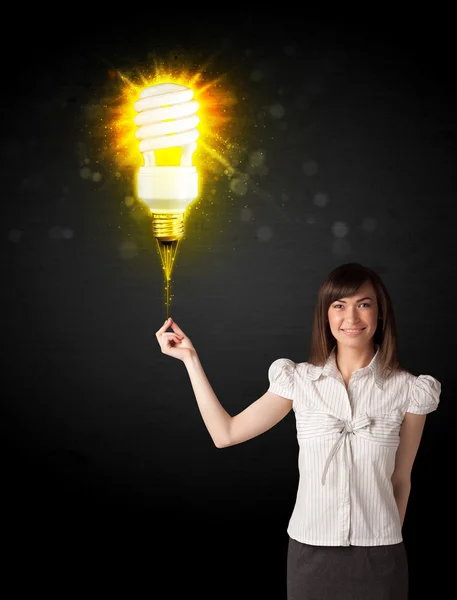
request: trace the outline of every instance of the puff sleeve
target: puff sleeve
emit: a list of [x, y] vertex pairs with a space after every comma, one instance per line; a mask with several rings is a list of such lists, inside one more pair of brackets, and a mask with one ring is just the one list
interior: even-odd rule
[[294, 396], [294, 387], [295, 371], [296, 365], [291, 359], [281, 358], [274, 361], [271, 365], [268, 372], [268, 376], [270, 384], [268, 391], [276, 394], [288, 399], [293, 400]]
[[418, 414], [427, 414], [437, 409], [440, 399], [441, 387], [441, 383], [430, 375], [419, 375], [413, 383], [410, 391], [410, 395], [407, 407], [407, 412]]

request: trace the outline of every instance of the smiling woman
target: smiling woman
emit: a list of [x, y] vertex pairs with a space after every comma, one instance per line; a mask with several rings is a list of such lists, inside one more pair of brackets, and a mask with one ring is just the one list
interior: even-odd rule
[[368, 598], [372, 600], [408, 600], [408, 563], [402, 536], [402, 528], [411, 487], [410, 476], [427, 415], [438, 407], [441, 383], [429, 375], [414, 375], [399, 365], [395, 319], [391, 299], [379, 275], [357, 263], [348, 263], [333, 270], [320, 285], [314, 316], [310, 355], [307, 362], [295, 362], [288, 358], [278, 358], [268, 370], [269, 388], [261, 397], [234, 416], [227, 413], [212, 390], [192, 342], [170, 318], [156, 333], [162, 352], [183, 361], [187, 369], [202, 418], [217, 448], [224, 448], [245, 442], [269, 430], [294, 410], [299, 448], [299, 481], [295, 504], [288, 526], [287, 600], [302, 600], [306, 598]]

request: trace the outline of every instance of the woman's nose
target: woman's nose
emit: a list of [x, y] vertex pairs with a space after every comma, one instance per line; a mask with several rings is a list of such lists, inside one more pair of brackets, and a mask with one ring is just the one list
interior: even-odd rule
[[349, 311], [345, 317], [345, 321], [349, 324], [355, 324], [359, 322], [360, 320], [359, 316], [358, 315], [356, 312], [351, 313]]

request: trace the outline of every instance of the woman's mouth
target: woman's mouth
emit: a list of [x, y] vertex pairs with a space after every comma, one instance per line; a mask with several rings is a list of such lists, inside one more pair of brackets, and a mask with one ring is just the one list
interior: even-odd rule
[[363, 327], [365, 328], [353, 329], [341, 329], [345, 334], [352, 337], [360, 334], [367, 328]]

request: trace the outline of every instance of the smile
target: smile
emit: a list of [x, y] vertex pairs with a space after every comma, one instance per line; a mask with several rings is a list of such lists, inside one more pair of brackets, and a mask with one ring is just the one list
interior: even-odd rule
[[359, 334], [367, 328], [362, 328], [360, 329], [345, 329], [347, 330], [342, 329], [341, 331], [342, 331], [347, 335], [353, 336]]

